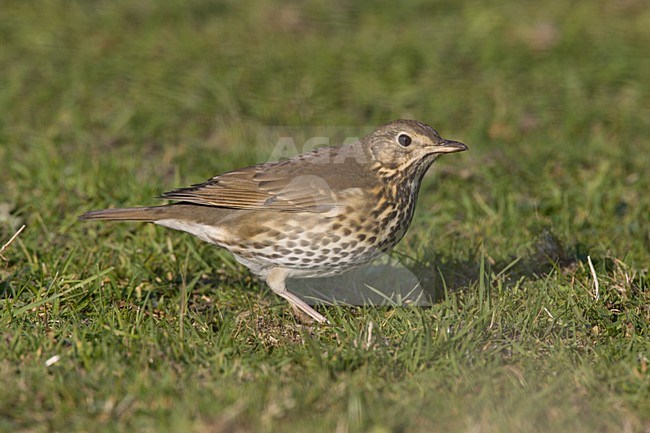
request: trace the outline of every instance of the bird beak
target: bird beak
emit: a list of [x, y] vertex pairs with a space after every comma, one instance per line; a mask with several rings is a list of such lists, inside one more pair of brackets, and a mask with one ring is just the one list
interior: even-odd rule
[[434, 153], [451, 153], [460, 152], [468, 150], [468, 147], [464, 144], [460, 142], [449, 140], [445, 140], [441, 143], [433, 146]]

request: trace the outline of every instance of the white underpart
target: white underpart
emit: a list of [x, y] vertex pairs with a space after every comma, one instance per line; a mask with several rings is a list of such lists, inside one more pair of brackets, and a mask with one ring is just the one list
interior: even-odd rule
[[266, 278], [272, 268], [272, 265], [265, 266], [258, 261], [253, 261], [244, 257], [240, 256], [236, 254], [232, 254], [238, 262], [248, 268], [252, 273], [261, 277]]
[[[173, 219], [164, 219], [153, 222], [157, 225], [189, 233], [206, 242], [222, 246], [221, 242], [229, 237], [229, 233], [222, 228], [193, 222]], [[270, 269], [270, 263], [266, 266], [258, 261], [253, 261], [245, 258], [233, 253], [233, 255], [237, 261], [251, 270], [255, 274], [266, 278]], [[268, 252], [272, 251], [270, 248]]]
[[157, 225], [186, 232], [191, 234], [206, 242], [219, 245], [222, 241], [226, 240], [228, 236], [228, 232], [222, 228], [193, 222], [174, 219], [163, 219], [153, 222]]

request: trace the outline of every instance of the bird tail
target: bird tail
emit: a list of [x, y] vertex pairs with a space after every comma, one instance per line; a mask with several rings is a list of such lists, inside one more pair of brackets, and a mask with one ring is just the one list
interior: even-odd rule
[[134, 221], [153, 222], [164, 218], [168, 215], [170, 206], [166, 205], [161, 206], [144, 207], [132, 208], [119, 208], [89, 211], [79, 216], [79, 220], [83, 221], [88, 220], [106, 220], [129, 221]]

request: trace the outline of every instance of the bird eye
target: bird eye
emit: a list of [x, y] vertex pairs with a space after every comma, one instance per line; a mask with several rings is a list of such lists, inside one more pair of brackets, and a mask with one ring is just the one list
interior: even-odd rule
[[406, 147], [407, 147], [411, 144], [412, 140], [411, 137], [405, 134], [400, 134], [398, 137], [398, 142], [401, 146]]

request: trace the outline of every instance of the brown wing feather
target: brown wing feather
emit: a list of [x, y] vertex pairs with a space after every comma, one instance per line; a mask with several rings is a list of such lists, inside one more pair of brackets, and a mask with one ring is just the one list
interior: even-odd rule
[[[275, 163], [268, 163], [233, 171], [214, 177], [203, 183], [191, 187], [178, 189], [162, 194], [161, 198], [204, 205], [240, 209], [270, 209], [293, 212], [305, 211], [314, 212], [323, 212], [339, 205], [338, 194], [348, 187], [354, 187], [361, 178], [359, 167], [350, 167], [339, 164], [335, 167], [323, 160], [317, 159], [325, 156], [331, 156], [331, 152], [341, 152], [344, 148], [321, 149], [286, 160]], [[347, 186], [340, 178], [351, 178]]]

